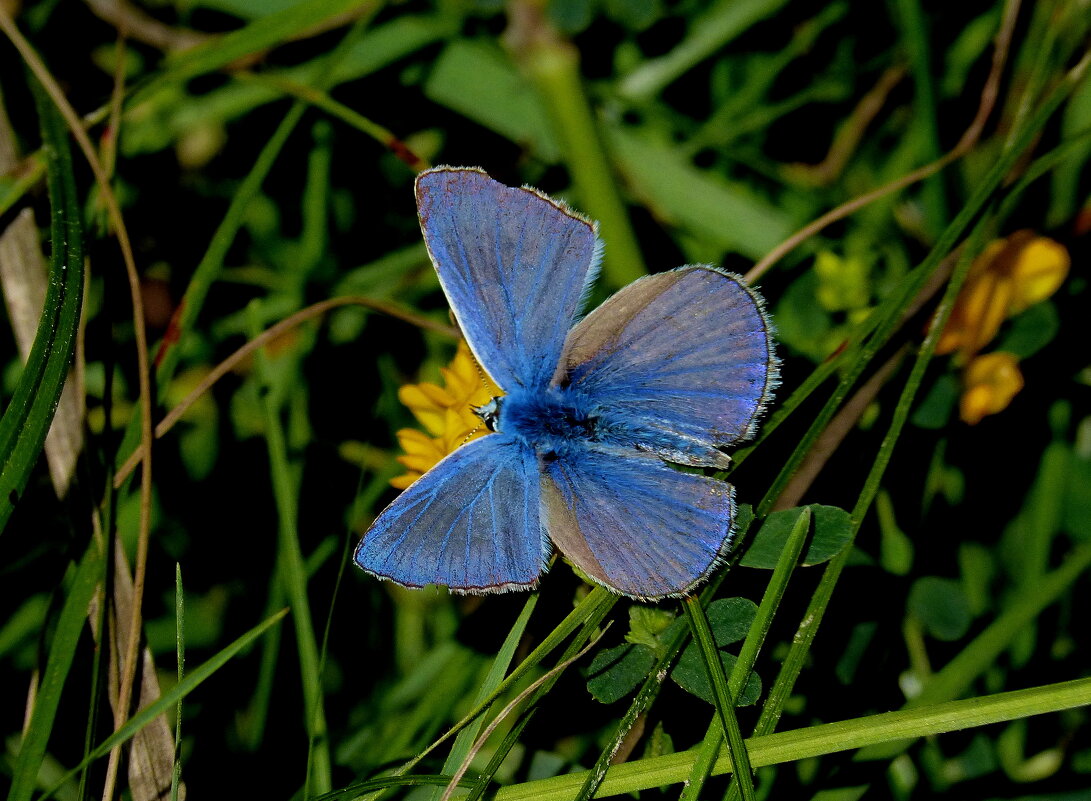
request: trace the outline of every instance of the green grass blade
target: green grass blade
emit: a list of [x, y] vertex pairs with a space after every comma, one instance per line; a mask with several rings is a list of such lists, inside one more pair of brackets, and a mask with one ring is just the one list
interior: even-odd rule
[[[1036, 584], [1033, 592], [1022, 593], [1017, 601], [1000, 615], [940, 670], [928, 678], [920, 693], [906, 703], [905, 708], [912, 709], [956, 698], [963, 693], [996, 661], [997, 657], [1013, 643], [1028, 624], [1032, 623], [1043, 611], [1059, 600], [1066, 590], [1091, 568], [1091, 544], [1084, 544], [1073, 550], [1060, 567], [1042, 577]], [[892, 758], [905, 749], [913, 741], [900, 741], [864, 749], [856, 757], [860, 760]]]
[[890, 300], [872, 314], [882, 313], [881, 321], [872, 335], [852, 357], [836, 389], [799, 443], [756, 509], [756, 514], [760, 517], [767, 513], [856, 382], [879, 350], [890, 338], [900, 323], [901, 315], [928, 278], [950, 252], [1004, 181], [1011, 170], [1034, 143], [1039, 133], [1066, 98], [1081, 81], [1089, 62], [1085, 61], [1073, 69], [1045, 100], [1014, 139], [1011, 147], [1002, 153], [981, 181], [977, 184], [971, 197], [940, 236], [926, 258], [905, 280], [900, 292], [894, 294]]
[[[653, 704], [676, 659], [688, 641], [690, 628], [678, 626], [675, 635], [665, 645], [655, 664], [626, 712], [620, 719], [613, 735], [604, 748], [573, 801], [585, 801], [595, 797], [615, 755], [636, 722]], [[729, 573], [728, 569], [721, 569], [715, 573], [700, 594], [702, 606], [706, 606], [714, 599], [719, 587]], [[742, 537], [746, 531], [738, 531], [737, 536]]]
[[361, 0], [305, 0], [280, 11], [258, 19], [241, 29], [216, 38], [212, 41], [169, 58], [167, 70], [133, 95], [129, 104], [137, 104], [166, 84], [182, 82], [216, 70], [242, 58], [283, 43], [301, 32], [319, 26], [329, 19], [361, 8]]
[[[934, 735], [1091, 705], [1091, 682], [1090, 678], [934, 705], [920, 709], [886, 713], [751, 738], [746, 741], [751, 765], [756, 768], [852, 750], [871, 744]], [[697, 752], [690, 750], [619, 765], [610, 769], [597, 798], [636, 792], [685, 781], [692, 768]], [[586, 771], [499, 788], [495, 796], [496, 801], [568, 801], [585, 778]], [[712, 772], [720, 776], [730, 770], [730, 759], [718, 760]]]
[[[181, 357], [176, 339], [192, 329], [213, 285], [221, 276], [227, 255], [246, 219], [247, 214], [288, 140], [306, 111], [308, 103], [296, 101], [282, 119], [233, 197], [203, 256], [194, 271], [168, 329], [168, 335], [156, 356], [156, 382], [160, 401], [164, 397]], [[317, 64], [315, 85], [321, 88], [347, 50], [364, 29], [358, 22], [345, 36], [334, 50]], [[121, 466], [138, 446], [140, 433], [139, 420], [134, 418], [127, 427], [122, 443], [117, 452], [117, 465]]]
[[[897, 0], [894, 4], [896, 15], [901, 26], [904, 47], [909, 56], [915, 91], [914, 112], [914, 123], [909, 129], [909, 135], [917, 145], [917, 157], [922, 164], [935, 161], [941, 154], [937, 121], [937, 105], [929, 32], [929, 20], [918, 0]], [[928, 233], [932, 235], [943, 228], [943, 222], [947, 217], [947, 204], [943, 184], [945, 173], [941, 172], [925, 180], [922, 187], [922, 213], [927, 223]]]
[[773, 16], [786, 0], [720, 0], [693, 22], [687, 37], [666, 55], [646, 61], [620, 82], [618, 92], [623, 97], [636, 100], [650, 99], [683, 74], [713, 54], [756, 22]]
[[[493, 704], [497, 698], [512, 687], [578, 628], [583, 627], [580, 634], [566, 652], [569, 656], [577, 652], [585, 641], [584, 634], [590, 635], [616, 602], [617, 597], [601, 587], [594, 587], [565, 618], [520, 664], [514, 671], [445, 734], [416, 756], [399, 767], [393, 775], [405, 775], [427, 755], [450, 737], [456, 735], [469, 726]], [[513, 727], [499, 750], [505, 753], [514, 745], [528, 718], [524, 715]], [[498, 761], [495, 768], [491, 766], [493, 773], [499, 765]]]
[[[521, 612], [498, 651], [475, 699], [475, 704], [481, 704], [494, 694], [506, 674], [517, 647], [540, 597], [540, 593], [532, 593], [528, 597]], [[452, 775], [463, 763], [484, 723], [483, 719], [479, 717], [459, 732], [443, 767], [442, 774]], [[438, 789], [432, 797], [437, 798], [442, 794]]]
[[80, 562], [59, 617], [54, 635], [50, 644], [48, 660], [37, 692], [31, 717], [14, 766], [8, 801], [29, 801], [35, 788], [66, 680], [74, 658], [92, 597], [103, 576], [104, 560], [99, 545], [92, 541]]
[[[733, 698], [737, 698], [749, 677], [795, 568], [799, 562], [811, 523], [812, 513], [810, 507], [802, 507], [768, 584], [757, 613], [746, 636], [729, 679], [729, 689]], [[689, 779], [679, 801], [697, 801], [704, 783], [710, 774], [720, 750], [721, 739], [721, 729], [712, 722], [699, 748], [699, 752]], [[737, 795], [741, 788], [731, 787], [732, 798]]]
[[[177, 680], [179, 684], [185, 679], [185, 608], [181, 568], [180, 563], [176, 563], [176, 586], [175, 590], [176, 604], [175, 608]], [[181, 770], [181, 733], [183, 704], [180, 698], [176, 707], [176, 723], [174, 735], [175, 752], [172, 776], [170, 801], [178, 801]]]
[[[121, 727], [101, 743], [80, 763], [71, 770], [56, 784], [55, 789], [60, 787], [92, 761], [106, 755], [115, 747], [123, 744], [133, 737], [137, 732], [171, 707], [177, 704], [240, 652], [249, 646], [270, 628], [288, 614], [289, 610], [284, 609], [263, 621], [239, 637], [197, 668], [189, 672], [185, 679], [163, 694], [151, 704], [142, 708]], [[53, 790], [39, 797], [36, 801], [41, 801], [53, 795]], [[80, 613], [86, 614], [85, 607]]]
[[[485, 769], [481, 772], [466, 801], [476, 801], [483, 796], [497, 770], [518, 741], [521, 734], [535, 714], [538, 705], [549, 693], [560, 677], [560, 672], [539, 687], [525, 703], [519, 718], [497, 748]], [[595, 636], [602, 621], [612, 608], [618, 597], [597, 586], [587, 597], [585, 601], [601, 589], [606, 598], [601, 596], [589, 606], [580, 630], [564, 650], [557, 662], [558, 666], [575, 657]]]
[[[305, 798], [313, 787], [319, 794], [331, 790], [331, 763], [325, 713], [323, 706], [319, 651], [307, 591], [308, 577], [299, 539], [298, 518], [298, 483], [290, 460], [279, 409], [273, 402], [271, 392], [259, 393], [265, 422], [264, 429], [269, 459], [274, 498], [278, 514], [278, 574], [284, 584], [291, 608], [299, 658], [307, 735], [312, 745], [311, 769], [307, 774]], [[257, 375], [264, 386], [269, 387], [268, 365], [260, 349], [254, 353]], [[261, 329], [258, 312], [258, 301], [253, 301], [248, 308], [251, 318], [251, 336], [256, 338]]]
[[[969, 268], [975, 249], [968, 246], [948, 286], [929, 334], [914, 364], [891, 421], [853, 511], [854, 538], [864, 515], [874, 499], [929, 362], [963, 280]], [[965, 206], [948, 227], [921, 267], [934, 263], [953, 245], [955, 240], [977, 215], [1017, 161], [1034, 141], [1038, 133], [1074, 86], [1078, 84], [1089, 61], [1084, 61], [1079, 69], [1073, 70], [1044, 102], [1015, 139], [1014, 145], [1001, 156]], [[755, 734], [766, 734], [775, 727], [784, 704], [802, 668], [851, 549], [847, 548], [830, 562], [814, 595], [764, 708], [755, 729]], [[982, 237], [988, 220], [977, 223], [973, 236]], [[774, 488], [789, 477], [782, 471]], [[765, 496], [771, 506], [774, 496], [772, 490]], [[875, 336], [879, 337], [885, 327], [880, 327]]]
[[691, 597], [684, 600], [682, 604], [688, 617], [694, 638], [701, 652], [712, 689], [717, 713], [729, 746], [729, 755], [734, 773], [745, 801], [753, 801], [755, 797], [752, 770], [743, 738], [735, 712], [734, 696], [728, 686], [728, 681], [706, 616], [698, 601]]
[[45, 302], [32, 348], [11, 400], [0, 421], [0, 531], [6, 525], [43, 447], [70, 366], [81, 311], [84, 275], [81, 218], [66, 130], [59, 115], [36, 82], [32, 82], [39, 113], [45, 152], [50, 203], [52, 249]]
[[589, 215], [599, 223], [604, 241], [609, 243], [603, 254], [603, 279], [612, 289], [623, 286], [648, 273], [626, 209], [621, 199], [600, 129], [583, 86], [577, 51], [567, 43], [536, 36], [532, 45], [521, 50], [525, 68], [545, 103], [562, 147], [562, 156], [572, 176], [583, 205]]
[[[855, 540], [864, 516], [878, 491], [879, 484], [908, 415], [912, 403], [962, 282], [969, 268], [975, 248], [967, 247], [940, 304], [940, 316], [934, 321], [924, 346], [918, 355], [875, 459], [862, 488], [852, 514], [853, 523], [850, 544], [829, 562], [814, 593], [754, 729], [755, 735], [764, 735], [773, 731], [795, 683], [804, 666], [820, 624], [851, 552], [851, 542]], [[976, 235], [984, 231], [985, 223], [980, 223], [975, 230]]]

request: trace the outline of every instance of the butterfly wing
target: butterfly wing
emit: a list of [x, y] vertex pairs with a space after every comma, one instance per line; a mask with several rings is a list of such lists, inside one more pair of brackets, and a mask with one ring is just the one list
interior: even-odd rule
[[566, 336], [580, 308], [586, 288], [598, 267], [599, 251], [593, 224], [533, 189], [505, 187], [477, 169], [441, 167], [420, 174], [415, 184], [420, 222], [429, 253], [458, 323], [477, 359], [499, 386], [509, 392], [517, 387], [532, 388], [545, 387], [556, 369]]
[[368, 573], [412, 588], [437, 583], [458, 592], [477, 593], [504, 591], [534, 586], [549, 554], [549, 545], [543, 536], [540, 519], [540, 472], [536, 457], [528, 447], [500, 434], [491, 434], [472, 441], [455, 450], [399, 495], [378, 517], [355, 551], [354, 562]]
[[542, 513], [549, 535], [560, 551], [593, 580], [627, 596], [646, 599], [685, 595], [714, 569], [729, 545], [734, 516], [734, 488], [724, 482], [675, 470], [651, 456], [621, 456], [584, 447], [543, 465], [542, 488]]
[[621, 290], [584, 318], [570, 333], [553, 382], [581, 391], [637, 430], [650, 432], [645, 445], [668, 460], [693, 465], [725, 467], [728, 458], [715, 449], [751, 436], [777, 377], [777, 361], [773, 353], [770, 328], [760, 300], [739, 278], [711, 267], [691, 266], [639, 279]]

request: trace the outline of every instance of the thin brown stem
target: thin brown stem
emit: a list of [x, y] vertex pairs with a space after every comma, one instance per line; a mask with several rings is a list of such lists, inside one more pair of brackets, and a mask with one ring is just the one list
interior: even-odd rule
[[598, 635], [581, 650], [568, 659], [563, 661], [537, 679], [505, 706], [488, 725], [470, 748], [462, 763], [452, 776], [440, 800], [448, 801], [477, 754], [498, 727], [514, 709], [541, 686], [554, 678], [566, 668], [589, 652], [601, 639], [605, 632], [604, 628]]
[[931, 176], [969, 152], [979, 139], [997, 100], [1000, 81], [1010, 48], [1015, 24], [1019, 12], [1020, 0], [1008, 0], [1000, 27], [994, 40], [994, 51], [990, 72], [983, 87], [976, 115], [954, 148], [942, 157], [887, 184], [844, 203], [816, 219], [779, 244], [746, 273], [745, 280], [749, 283], [754, 283], [785, 255], [831, 224], [853, 214], [873, 202]]
[[825, 158], [817, 164], [792, 164], [787, 169], [790, 175], [798, 180], [815, 185], [825, 185], [834, 181], [842, 172], [859, 145], [866, 131], [885, 104], [890, 94], [906, 74], [906, 66], [899, 64], [886, 68], [874, 87], [864, 95], [835, 135]]
[[[140, 519], [134, 579], [133, 605], [123, 671], [121, 677], [118, 707], [115, 712], [115, 730], [125, 722], [131, 698], [138, 654], [139, 635], [142, 628], [141, 607], [146, 572], [152, 487], [152, 464], [151, 383], [144, 315], [138, 274], [128, 232], [109, 178], [78, 116], [44, 63], [4, 9], [0, 5], [0, 27], [19, 52], [24, 61], [48, 94], [62, 116], [94, 174], [115, 232], [125, 266], [130, 289], [137, 354], [141, 420], [141, 441], [145, 454], [143, 465], [140, 495]], [[112, 797], [116, 781], [117, 759], [112, 751], [104, 789], [104, 800]]]
[[[420, 328], [432, 331], [456, 338], [460, 335], [454, 327], [443, 325], [390, 304], [360, 296], [347, 296], [328, 299], [304, 308], [274, 325], [238, 349], [212, 369], [197, 386], [160, 421], [155, 430], [156, 439], [163, 437], [196, 401], [218, 381], [252, 353], [293, 328], [338, 307], [353, 305], [362, 306], [405, 321]], [[115, 488], [119, 488], [143, 458], [143, 448], [138, 448], [121, 467], [115, 477]]]

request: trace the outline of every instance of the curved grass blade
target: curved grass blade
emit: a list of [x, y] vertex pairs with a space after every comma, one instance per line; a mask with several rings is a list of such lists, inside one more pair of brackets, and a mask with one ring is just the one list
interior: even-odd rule
[[[497, 748], [488, 764], [479, 776], [465, 801], [477, 801], [484, 795], [493, 777], [536, 712], [539, 704], [549, 693], [559, 677], [557, 673], [537, 689], [529, 698], [518, 719]], [[584, 619], [582, 628], [565, 649], [557, 664], [564, 664], [573, 659], [596, 636], [602, 621], [612, 608], [618, 597], [597, 586], [584, 600], [588, 601], [601, 590], [597, 601], [589, 605], [588, 614]], [[518, 669], [500, 686], [502, 687], [514, 679]]]
[[[801, 508], [766, 589], [757, 613], [742, 646], [730, 677], [728, 687], [733, 698], [737, 698], [745, 685], [770, 628], [774, 617], [795, 568], [799, 563], [812, 518], [811, 506]], [[680, 801], [696, 801], [700, 796], [704, 783], [709, 776], [719, 754], [722, 737], [721, 729], [713, 720], [699, 749], [692, 771], [680, 797]]]
[[[506, 637], [493, 662], [474, 700], [475, 704], [480, 704], [487, 700], [501, 683], [508, 668], [540, 596], [537, 592], [528, 597], [519, 616]], [[462, 765], [469, 753], [484, 723], [483, 719], [479, 717], [459, 732], [451, 749], [444, 763], [442, 774], [451, 775]], [[439, 798], [442, 792], [436, 791], [432, 798]]]
[[12, 398], [0, 422], [0, 531], [4, 528], [26, 485], [28, 477], [42, 450], [70, 365], [81, 311], [83, 284], [83, 264], [81, 220], [65, 126], [52, 104], [39, 88], [36, 81], [32, 81], [39, 114], [46, 158], [50, 202], [52, 250], [46, 298], [34, 343]]
[[735, 704], [707, 618], [697, 599], [691, 596], [685, 599], [682, 604], [689, 619], [691, 629], [704, 661], [712, 689], [717, 713], [729, 746], [729, 753], [732, 769], [745, 800], [752, 801], [755, 797], [753, 774], [744, 740], [735, 713]]
[[[663, 650], [628, 709], [619, 721], [611, 740], [606, 744], [592, 769], [588, 772], [578, 794], [574, 796], [573, 801], [585, 801], [597, 796], [599, 788], [623, 742], [637, 721], [653, 704], [676, 659], [688, 641], [690, 630], [684, 626], [678, 626], [675, 635], [665, 643]], [[730, 570], [726, 568], [717, 571], [700, 593], [701, 603], [704, 608], [711, 602]], [[741, 524], [738, 534], [741, 539], [746, 533], [746, 527]]]
[[195, 77], [215, 71], [249, 55], [283, 44], [301, 31], [312, 29], [337, 16], [352, 12], [371, 15], [380, 3], [363, 3], [359, 0], [306, 0], [257, 19], [239, 30], [218, 37], [200, 46], [169, 57], [167, 69], [138, 90], [126, 103], [131, 107], [146, 99], [163, 86], [187, 81]]
[[[38, 797], [37, 801], [43, 801], [51, 796], [89, 763], [107, 754], [115, 747], [123, 744], [133, 737], [138, 731], [183, 699], [242, 650], [248, 647], [271, 627], [287, 615], [289, 609], [283, 609], [246, 632], [204, 663], [187, 674], [183, 680], [165, 692], [154, 702], [142, 708], [124, 724], [89, 753], [85, 759], [75, 766], [58, 781], [52, 790]], [[86, 609], [80, 611], [85, 615]]]
[[[1091, 705], [1091, 677], [1072, 681], [940, 704], [912, 710], [885, 713], [829, 723], [747, 739], [751, 766], [758, 767], [787, 763], [818, 756], [855, 750], [867, 745], [945, 733]], [[685, 781], [693, 766], [697, 752], [689, 750], [628, 763], [611, 768], [596, 797], [606, 797], [656, 788]], [[586, 771], [502, 787], [496, 792], [495, 801], [569, 801], [586, 778]], [[715, 762], [713, 776], [729, 773], [731, 761], [725, 757]]]
[[[103, 576], [104, 560], [100, 546], [92, 540], [78, 567], [59, 617], [42, 680], [37, 692], [32, 713], [14, 767], [8, 801], [29, 801], [35, 788], [67, 676], [73, 662], [92, 597]], [[65, 779], [76, 775], [74, 770]]]

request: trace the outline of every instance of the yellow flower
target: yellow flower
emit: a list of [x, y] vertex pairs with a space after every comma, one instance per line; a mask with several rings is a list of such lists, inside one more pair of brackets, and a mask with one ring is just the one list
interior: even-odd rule
[[465, 443], [488, 433], [480, 418], [472, 411], [473, 407], [482, 405], [503, 393], [478, 366], [465, 342], [461, 340], [450, 366], [441, 369], [443, 387], [427, 382], [405, 385], [398, 392], [399, 399], [423, 425], [427, 433], [414, 429], [401, 429], [395, 434], [405, 454], [397, 458], [409, 471], [390, 481], [395, 488], [404, 489], [443, 458]]
[[1066, 248], [1052, 240], [1024, 230], [989, 244], [973, 264], [937, 346], [937, 355], [959, 351], [958, 362], [966, 364], [995, 337], [1004, 320], [1047, 298], [1057, 290], [1067, 275], [1071, 262]]
[[1058, 243], [1026, 229], [989, 244], [973, 263], [937, 346], [937, 354], [956, 353], [956, 363], [963, 365], [963, 390], [960, 400], [960, 418], [972, 426], [987, 416], [1003, 410], [1025, 385], [1016, 354], [999, 352], [978, 356], [979, 351], [994, 339], [1005, 320], [1048, 298], [1060, 287], [1070, 269], [1070, 258], [1066, 249]]
[[1025, 385], [1015, 354], [1001, 351], [975, 357], [966, 368], [963, 378], [964, 389], [960, 401], [960, 418], [968, 424], [974, 425], [987, 415], [994, 414], [1006, 408], [1012, 399]]

